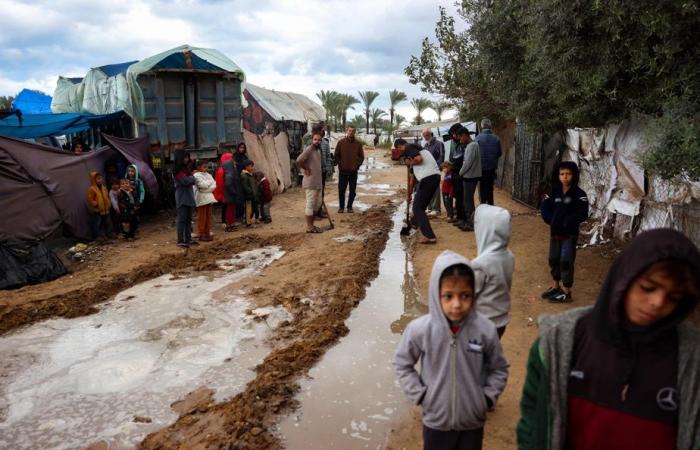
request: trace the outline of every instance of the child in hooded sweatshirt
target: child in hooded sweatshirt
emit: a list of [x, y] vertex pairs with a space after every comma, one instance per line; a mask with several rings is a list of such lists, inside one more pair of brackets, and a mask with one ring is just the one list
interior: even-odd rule
[[120, 182], [120, 187], [118, 195], [118, 202], [120, 214], [121, 227], [125, 239], [134, 239], [136, 230], [135, 221], [137, 202], [135, 194], [128, 179], [122, 179]]
[[[401, 386], [408, 399], [423, 408], [423, 426], [424, 449], [446, 450], [457, 449], [481, 449], [485, 419], [487, 410], [495, 405], [497, 399], [505, 387], [508, 375], [508, 364], [504, 356], [494, 324], [474, 309], [476, 299], [474, 295], [475, 276], [467, 258], [446, 250], [435, 261], [431, 275], [429, 289], [429, 314], [412, 321], [405, 330], [395, 357], [394, 366]], [[420, 361], [420, 374], [414, 367]]]
[[256, 209], [258, 208], [259, 200], [259, 194], [257, 184], [253, 175], [254, 169], [254, 163], [249, 160], [243, 161], [244, 168], [241, 174], [241, 180], [245, 201], [245, 220], [247, 228], [253, 226], [253, 218], [258, 216]]
[[120, 190], [120, 180], [115, 178], [111, 180], [111, 188], [109, 192], [110, 202], [111, 206], [110, 213], [111, 222], [112, 222], [115, 233], [121, 234], [121, 222], [119, 212], [119, 200], [118, 198]]
[[87, 199], [91, 214], [92, 238], [96, 239], [102, 236], [109, 237], [112, 232], [112, 225], [110, 217], [110, 212], [111, 202], [107, 188], [104, 185], [104, 179], [102, 175], [93, 170], [90, 174], [91, 184], [87, 192]]
[[260, 210], [260, 216], [262, 221], [267, 224], [271, 223], [271, 218], [270, 209], [272, 198], [271, 186], [266, 176], [261, 171], [256, 171], [254, 174], [258, 187], [260, 202], [259, 208]]
[[573, 309], [555, 316], [542, 316], [539, 320], [539, 334], [530, 351], [521, 403], [521, 418], [517, 427], [518, 449], [550, 449], [589, 450], [600, 449], [633, 450], [698, 450], [700, 444], [700, 329], [684, 321], [700, 302], [700, 252], [690, 240], [676, 230], [658, 229], [641, 233], [630, 242], [612, 265], [594, 306]]
[[208, 173], [208, 164], [206, 160], [200, 160], [196, 166], [197, 170], [194, 175], [196, 181], [195, 186], [195, 201], [197, 209], [197, 215], [198, 237], [200, 241], [212, 241], [211, 226], [213, 204], [217, 202], [213, 194], [216, 187], [216, 182], [212, 176]]
[[510, 320], [511, 299], [510, 292], [515, 262], [514, 257], [508, 246], [511, 234], [511, 217], [509, 212], [502, 208], [481, 203], [476, 209], [474, 220], [478, 257], [472, 261], [474, 267], [477, 271], [477, 277], [482, 276], [484, 280], [476, 284], [481, 286], [478, 295], [479, 299], [476, 306], [478, 311], [492, 321], [496, 327], [499, 338], [503, 336], [506, 327]]
[[140, 224], [138, 214], [142, 204], [143, 204], [145, 197], [145, 191], [144, 184], [139, 175], [138, 169], [136, 165], [132, 164], [127, 166], [126, 171], [126, 179], [130, 184], [133, 196], [136, 203], [134, 214], [131, 221], [133, 228], [132, 234], [135, 234]]
[[588, 199], [586, 193], [578, 187], [579, 173], [577, 164], [570, 161], [560, 162], [558, 170], [558, 181], [552, 189], [551, 193], [545, 196], [541, 206], [541, 212], [544, 220], [550, 227], [549, 265], [553, 281], [550, 288], [542, 294], [542, 298], [554, 303], [572, 302], [572, 290], [574, 279], [574, 265], [580, 224], [588, 218]]
[[188, 248], [192, 245], [198, 245], [198, 242], [192, 240], [191, 232], [192, 218], [192, 211], [196, 206], [193, 186], [196, 180], [193, 175], [190, 167], [192, 163], [190, 155], [182, 149], [178, 149], [173, 152], [174, 160], [173, 179], [174, 177], [176, 207], [177, 211], [177, 247]]

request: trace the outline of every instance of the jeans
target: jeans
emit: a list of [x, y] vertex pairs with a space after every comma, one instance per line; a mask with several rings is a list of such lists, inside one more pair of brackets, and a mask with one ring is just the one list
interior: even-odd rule
[[466, 430], [444, 431], [432, 429], [424, 425], [423, 430], [424, 450], [481, 450], [483, 439], [483, 428], [472, 430]]
[[473, 217], [475, 209], [474, 197], [477, 185], [480, 182], [477, 180], [462, 180], [463, 190], [463, 196], [464, 220], [468, 225], [473, 226]]
[[554, 281], [561, 281], [565, 288], [570, 288], [573, 286], [574, 276], [574, 265], [576, 254], [576, 250], [577, 236], [564, 239], [557, 239], [550, 237], [549, 258], [550, 272]]
[[438, 189], [433, 196], [429, 205], [428, 209], [435, 212], [440, 213], [441, 211], [440, 202], [441, 204], [441, 194], [440, 189]]
[[269, 203], [261, 203], [259, 206], [261, 219], [265, 222], [269, 222], [271, 221], [271, 217], [270, 210], [271, 203], [267, 202]]
[[[109, 214], [102, 215], [93, 211], [91, 221], [92, 234], [93, 240], [101, 236], [99, 235], [110, 235], [112, 232], [112, 223]], [[101, 232], [104, 231], [104, 233]]]
[[463, 185], [460, 178], [456, 174], [453, 182], [455, 205], [455, 213], [457, 221], [465, 221], [464, 200]]
[[453, 218], [454, 214], [454, 197], [446, 193], [442, 193], [443, 203], [445, 207], [448, 219], [449, 218]]
[[492, 170], [482, 170], [482, 176], [479, 183], [479, 196], [481, 204], [485, 204], [494, 205], [494, 183], [496, 175], [496, 169]]
[[192, 212], [193, 208], [189, 206], [182, 205], [177, 207], [177, 243], [188, 243], [192, 242], [192, 238], [191, 234], [192, 230]]
[[418, 184], [413, 202], [413, 214], [412, 223], [420, 228], [422, 234], [427, 238], [432, 239], [436, 237], [431, 227], [429, 220], [425, 211], [440, 183], [440, 175], [436, 174], [422, 179]]
[[350, 190], [347, 205], [348, 209], [351, 209], [356, 195], [356, 189], [358, 174], [357, 170], [353, 172], [340, 172], [339, 175], [338, 187], [339, 193], [339, 208], [344, 210], [345, 206], [345, 196], [346, 190], [349, 183]]

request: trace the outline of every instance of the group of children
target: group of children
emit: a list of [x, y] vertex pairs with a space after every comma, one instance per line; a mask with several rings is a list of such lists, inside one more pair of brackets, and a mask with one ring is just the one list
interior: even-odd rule
[[93, 239], [102, 239], [114, 237], [114, 231], [122, 233], [125, 239], [134, 239], [139, 225], [138, 213], [145, 197], [145, 190], [144, 185], [138, 174], [138, 169], [136, 165], [128, 165], [123, 178], [119, 179], [115, 178], [110, 181], [111, 188], [108, 192], [103, 175], [93, 171], [90, 175], [91, 184], [87, 193], [87, 201], [92, 215], [91, 222]]
[[219, 167], [214, 178], [209, 172], [209, 165], [206, 160], [192, 161], [189, 154], [181, 150], [176, 151], [174, 176], [176, 195], [176, 207], [178, 211], [178, 246], [185, 248], [198, 243], [191, 236], [192, 209], [197, 207], [197, 236], [199, 241], [210, 241], [214, 238], [211, 231], [213, 206], [218, 201], [222, 206], [222, 221], [225, 225], [225, 232], [236, 231], [238, 222], [245, 223], [246, 227], [252, 227], [260, 220], [264, 223], [271, 223], [270, 205], [272, 200], [272, 193], [269, 181], [262, 172], [255, 170], [254, 162], [247, 158], [245, 143], [240, 143], [235, 154], [226, 153], [221, 156]]
[[[521, 400], [521, 417], [517, 426], [518, 449], [669, 449], [700, 450], [700, 330], [683, 322], [700, 302], [700, 252], [688, 238], [676, 231], [665, 229], [644, 232], [631, 241], [613, 264], [594, 306], [575, 308], [556, 316], [542, 316], [539, 320], [539, 334], [530, 351]], [[395, 356], [394, 364], [400, 385], [410, 400], [423, 408], [424, 449], [481, 449], [485, 419], [507, 384], [509, 366], [499, 342], [510, 319], [510, 290], [515, 261], [508, 247], [511, 231], [511, 216], [505, 209], [481, 204], [475, 211], [474, 222], [478, 256], [472, 261], [447, 250], [435, 260], [429, 286], [429, 314], [417, 319], [407, 326]], [[558, 182], [542, 204], [542, 214], [551, 231], [549, 260], [553, 283], [543, 297], [555, 302], [570, 302], [576, 243], [580, 225], [589, 214], [586, 193], [578, 187], [578, 167], [570, 161], [558, 166]]]

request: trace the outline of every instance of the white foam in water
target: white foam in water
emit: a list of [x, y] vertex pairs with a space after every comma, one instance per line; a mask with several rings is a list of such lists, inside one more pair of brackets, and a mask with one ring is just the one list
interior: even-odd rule
[[[217, 401], [229, 397], [240, 391], [255, 375], [250, 369], [262, 360], [268, 350], [259, 344], [276, 325], [290, 317], [284, 308], [258, 308], [252, 316], [245, 313], [252, 305], [244, 298], [226, 292], [227, 286], [260, 270], [285, 254], [276, 246], [240, 253], [239, 258], [220, 262], [226, 273], [213, 279], [203, 276], [175, 279], [170, 275], [165, 275], [127, 289], [102, 306], [97, 314], [78, 318], [49, 320], [0, 338], [0, 435], [0, 448], [22, 449], [27, 448], [58, 449], [79, 448], [100, 440], [108, 441], [111, 449], [133, 447], [150, 432], [173, 422], [177, 416], [169, 405], [200, 386], [215, 389]], [[135, 415], [152, 418], [152, 423], [133, 423]], [[253, 321], [255, 315], [264, 316], [266, 321]]]

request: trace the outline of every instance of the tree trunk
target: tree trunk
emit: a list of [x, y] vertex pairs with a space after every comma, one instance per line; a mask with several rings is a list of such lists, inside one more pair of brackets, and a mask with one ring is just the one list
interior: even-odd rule
[[369, 134], [369, 110], [367, 107], [366, 112], [366, 133]]
[[390, 108], [390, 126], [394, 127], [393, 126], [394, 118], [394, 109], [392, 108]]

